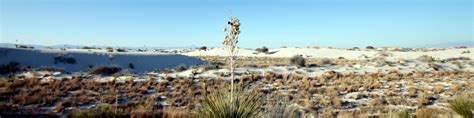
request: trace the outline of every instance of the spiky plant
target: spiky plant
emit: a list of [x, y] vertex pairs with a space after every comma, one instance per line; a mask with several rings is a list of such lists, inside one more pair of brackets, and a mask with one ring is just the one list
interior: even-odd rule
[[404, 109], [405, 110], [402, 110], [397, 113], [398, 117], [399, 118], [410, 118], [410, 114], [408, 110]]
[[[240, 28], [239, 30], [240, 24], [240, 23], [239, 19], [236, 18], [231, 16], [230, 14], [227, 24], [228, 24], [227, 27], [224, 28], [224, 32], [226, 33], [226, 37], [225, 35], [223, 44], [225, 45], [229, 52], [229, 60], [231, 79], [231, 97], [232, 97], [234, 85], [234, 67], [233, 63], [237, 53], [237, 49], [238, 37], [240, 33]], [[232, 98], [231, 99], [232, 101]]]
[[194, 112], [195, 117], [202, 118], [252, 118], [259, 117], [259, 110], [262, 104], [260, 103], [261, 97], [256, 94], [252, 92], [253, 93], [236, 92], [236, 94], [232, 94], [227, 91], [223, 91], [225, 92], [220, 92], [212, 93], [204, 99], [202, 103], [201, 102], [202, 107]]
[[474, 100], [469, 98], [465, 96], [459, 96], [453, 99], [453, 100], [448, 102], [449, 104], [449, 108], [465, 118], [473, 118], [474, 116], [473, 112], [474, 110]]

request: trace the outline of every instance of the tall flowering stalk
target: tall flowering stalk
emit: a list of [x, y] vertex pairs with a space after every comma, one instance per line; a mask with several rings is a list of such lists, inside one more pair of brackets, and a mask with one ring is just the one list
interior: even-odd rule
[[228, 57], [230, 61], [230, 65], [231, 81], [231, 100], [232, 102], [234, 83], [234, 60], [238, 51], [237, 49], [238, 37], [240, 33], [239, 27], [240, 25], [240, 21], [236, 18], [235, 18], [230, 15], [228, 20], [227, 25], [224, 29], [224, 31], [226, 34], [225, 38], [224, 36], [224, 40], [223, 44], [225, 45], [229, 52], [229, 56]]

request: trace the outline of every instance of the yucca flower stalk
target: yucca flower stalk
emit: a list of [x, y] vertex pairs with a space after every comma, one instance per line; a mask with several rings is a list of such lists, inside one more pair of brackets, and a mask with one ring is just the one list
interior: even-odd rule
[[225, 35], [223, 44], [225, 45], [229, 52], [229, 60], [231, 79], [231, 101], [233, 100], [233, 95], [232, 95], [234, 92], [233, 87], [234, 89], [234, 60], [236, 56], [238, 51], [237, 49], [238, 37], [240, 33], [239, 26], [240, 28], [240, 23], [239, 19], [232, 17], [232, 15], [230, 15], [227, 24], [228, 25], [224, 28], [224, 32], [227, 34]]

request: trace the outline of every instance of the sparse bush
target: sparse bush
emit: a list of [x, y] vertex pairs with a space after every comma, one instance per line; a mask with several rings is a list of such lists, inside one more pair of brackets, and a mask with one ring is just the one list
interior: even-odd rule
[[317, 61], [318, 66], [319, 65], [332, 65], [333, 64], [331, 60], [332, 59], [325, 58], [323, 58]]
[[0, 74], [8, 74], [20, 72], [26, 70], [17, 62], [10, 62], [7, 64], [0, 65]]
[[296, 55], [292, 57], [291, 57], [289, 61], [290, 61], [290, 65], [295, 65], [299, 67], [304, 67], [306, 62], [305, 63], [305, 59], [300, 55]]
[[106, 47], [107, 52], [113, 52], [115, 50], [111, 47]]
[[366, 49], [371, 49], [369, 50], [376, 49], [372, 46], [367, 46]]
[[231, 94], [230, 92], [225, 91], [219, 92], [212, 93], [201, 103], [202, 107], [198, 109], [194, 113], [196, 117], [203, 118], [247, 118], [258, 117], [259, 113], [260, 106], [262, 105], [260, 101], [262, 98], [255, 93], [239, 93]]
[[393, 54], [388, 52], [382, 51], [380, 52], [379, 52], [375, 55], [382, 57], [389, 57], [393, 56]]
[[423, 55], [417, 58], [417, 60], [424, 62], [433, 62], [434, 60], [434, 58], [430, 56], [426, 55]]
[[449, 108], [465, 118], [473, 118], [474, 116], [473, 112], [474, 110], [474, 100], [469, 98], [465, 96], [459, 96], [457, 97], [451, 101], [447, 102], [449, 103]]
[[95, 47], [91, 47], [86, 46], [82, 47], [82, 49], [97, 49]]
[[101, 66], [97, 66], [89, 69], [89, 73], [93, 74], [104, 75], [110, 75], [120, 72], [122, 69], [120, 67], [108, 65], [103, 65]]
[[177, 65], [174, 69], [175, 70], [178, 72], [179, 72], [189, 69], [189, 66], [185, 64], [181, 64]]
[[115, 50], [118, 52], [128, 52], [125, 50], [127, 49], [119, 48]]
[[15, 44], [16, 49], [17, 48], [21, 48], [34, 49], [34, 47], [25, 45]]
[[415, 112], [416, 118], [433, 118], [437, 112], [436, 110], [428, 108], [423, 108], [419, 109]]
[[66, 55], [60, 55], [55, 57], [54, 58], [54, 64], [60, 63], [69, 64], [76, 64], [76, 59], [73, 57]]
[[210, 62], [208, 63], [207, 63], [203, 65], [202, 65], [204, 69], [205, 70], [209, 70], [220, 69], [222, 65], [225, 65], [222, 63]]
[[72, 113], [71, 117], [74, 118], [113, 118], [124, 117], [124, 112], [122, 109], [118, 109], [109, 105], [103, 104], [101, 104], [94, 108], [85, 110], [76, 110], [76, 111]]
[[264, 46], [265, 47], [259, 48], [258, 48], [254, 51], [257, 51], [257, 53], [263, 53], [267, 54], [269, 51], [269, 49]]
[[207, 50], [207, 47], [206, 46], [203, 46], [198, 49], [200, 50], [205, 50], [203, 51]]
[[134, 65], [131, 63], [129, 63], [129, 67], [130, 69], [134, 69]]
[[466, 49], [468, 47], [466, 46], [458, 46], [454, 48], [461, 49]]
[[461, 54], [469, 54], [471, 52], [468, 50], [464, 51], [462, 51]]

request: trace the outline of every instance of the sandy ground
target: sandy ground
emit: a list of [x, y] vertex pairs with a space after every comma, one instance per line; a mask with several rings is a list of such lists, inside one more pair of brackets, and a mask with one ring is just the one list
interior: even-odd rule
[[[268, 54], [258, 53], [252, 49], [239, 49], [238, 67], [235, 72], [237, 80], [243, 82], [242, 86], [250, 90], [259, 92], [265, 97], [264, 108], [271, 111], [273, 103], [282, 101], [298, 107], [299, 111], [308, 114], [323, 114], [329, 112], [340, 114], [344, 112], [362, 112], [374, 117], [392, 110], [397, 111], [407, 109], [413, 114], [421, 109], [433, 109], [446, 111], [447, 101], [458, 95], [474, 96], [474, 64], [472, 52], [474, 48], [438, 48], [402, 49], [397, 48], [359, 49], [339, 49], [322, 47], [324, 48], [284, 48], [270, 49]], [[5, 80], [9, 79], [28, 80], [35, 77], [42, 83], [53, 83], [57, 80], [68, 80], [63, 82], [74, 81], [106, 83], [112, 82], [121, 83], [115, 86], [128, 90], [113, 94], [121, 96], [121, 105], [130, 105], [144, 99], [154, 100], [155, 105], [162, 107], [177, 107], [189, 110], [195, 108], [199, 104], [182, 104], [186, 103], [193, 103], [202, 98], [202, 93], [216, 91], [220, 88], [228, 86], [230, 72], [226, 64], [226, 51], [221, 48], [213, 48], [208, 50], [189, 49], [136, 52], [132, 50], [125, 52], [109, 52], [101, 50], [68, 49], [68, 51], [60, 50], [23, 50], [17, 53], [11, 50], [0, 58], [0, 62], [5, 63], [14, 60], [20, 61], [25, 64], [31, 64], [35, 59], [22, 59], [30, 54], [47, 59], [35, 66], [51, 65], [54, 57], [61, 53], [70, 53], [79, 60], [88, 57], [83, 55], [108, 55], [112, 54], [127, 57], [126, 59], [118, 59], [110, 62], [121, 64], [126, 68], [129, 60], [136, 61], [144, 61], [139, 59], [150, 55], [146, 62], [139, 62], [148, 68], [154, 68], [154, 63], [172, 63], [176, 65], [184, 60], [180, 58], [210, 62], [211, 64], [200, 65], [182, 69], [169, 69], [165, 71], [148, 71], [151, 69], [144, 69], [142, 73], [136, 74], [130, 73], [118, 74], [111, 76], [95, 75], [85, 72], [78, 72], [66, 73], [58, 71], [25, 71], [4, 76]], [[23, 88], [6, 89], [7, 85], [12, 84], [16, 81], [3, 81], [5, 86], [0, 86], [3, 95], [7, 89], [19, 94], [5, 94], [0, 102], [0, 109], [32, 109], [31, 105], [27, 107], [21, 107], [21, 103], [14, 102], [22, 96], [22, 91], [32, 90]], [[39, 105], [32, 107], [45, 109], [50, 112], [61, 113], [66, 109], [89, 108], [106, 101], [92, 97], [88, 102], [76, 103], [76, 107], [72, 106], [57, 108], [58, 103], [54, 103]], [[288, 59], [295, 55], [302, 55], [306, 60], [306, 66], [300, 67], [288, 64]], [[70, 94], [79, 91], [88, 91], [97, 95], [106, 92], [93, 89], [89, 89], [90, 84], [80, 88], [64, 92]], [[99, 56], [103, 61], [93, 59], [86, 62], [104, 63], [108, 58]], [[61, 97], [62, 102], [77, 98], [71, 96]], [[148, 61], [161, 58], [166, 55], [174, 55], [164, 60], [156, 61]], [[88, 65], [84, 62], [77, 61], [81, 65]], [[94, 96], [88, 94], [76, 96]], [[451, 112], [441, 112], [438, 114], [447, 113], [454, 114]], [[67, 69], [69, 64], [63, 64]], [[165, 68], [161, 65], [156, 68]], [[195, 63], [187, 63], [191, 66]], [[77, 67], [83, 69], [88, 67]]]

